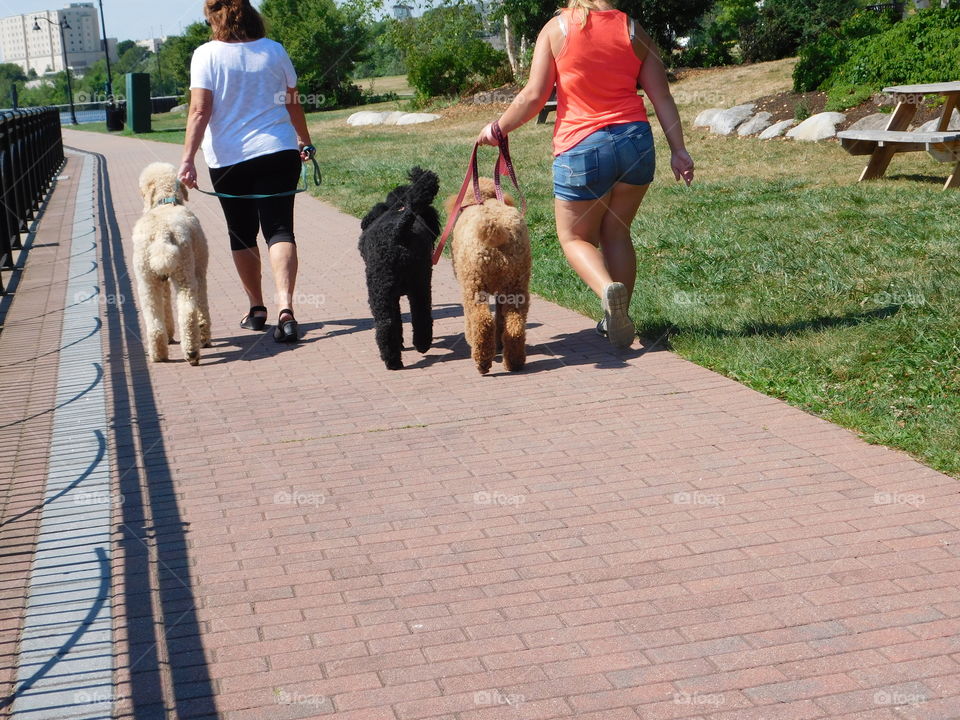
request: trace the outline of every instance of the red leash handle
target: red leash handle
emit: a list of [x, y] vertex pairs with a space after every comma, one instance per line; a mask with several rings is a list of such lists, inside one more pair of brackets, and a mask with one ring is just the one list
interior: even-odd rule
[[[481, 204], [482, 200], [479, 187], [479, 173], [477, 156], [480, 143], [475, 143], [473, 149], [468, 169], [457, 197], [452, 211], [433, 254], [432, 262], [435, 266], [439, 261], [448, 238], [462, 209], [462, 203], [466, 196], [467, 190], [472, 181], [476, 203]], [[509, 152], [507, 136], [500, 130], [499, 123], [495, 121], [492, 125], [492, 130], [499, 147], [499, 154], [494, 169], [494, 182], [497, 199], [503, 202], [503, 193], [500, 180], [501, 174], [508, 174], [521, 198], [523, 215], [526, 211], [526, 201], [519, 186]], [[500, 169], [505, 167], [505, 172]]]
[[432, 257], [432, 264], [436, 265], [442, 255], [442, 251], [460, 213], [463, 200], [465, 199], [467, 190], [472, 180], [475, 198], [478, 204], [482, 201], [479, 188], [479, 174], [477, 156], [479, 143], [474, 144], [469, 167], [451, 212]]
[[[503, 193], [500, 181], [501, 174], [508, 174], [521, 199], [521, 212], [524, 216], [526, 212], [526, 200], [520, 188], [512, 161], [510, 155], [507, 135], [503, 133], [497, 120], [492, 123], [492, 131], [498, 143], [499, 149], [499, 153], [494, 170], [494, 181], [497, 197], [502, 203], [503, 199]], [[506, 173], [503, 173], [502, 168], [506, 168]]]

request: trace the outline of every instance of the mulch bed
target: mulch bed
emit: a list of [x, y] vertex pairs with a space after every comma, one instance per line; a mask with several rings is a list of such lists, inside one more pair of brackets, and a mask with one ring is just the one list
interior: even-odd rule
[[[753, 101], [756, 106], [756, 112], [771, 112], [773, 123], [797, 117], [797, 107], [805, 105], [809, 115], [824, 112], [828, 96], [823, 92], [810, 92], [804, 93], [784, 92], [765, 96]], [[892, 111], [893, 107], [890, 97], [878, 93], [865, 102], [841, 112], [846, 116], [846, 120], [838, 126], [839, 130], [845, 129], [861, 118], [876, 113]], [[911, 124], [916, 126], [940, 116], [941, 107], [924, 104], [920, 106]]]

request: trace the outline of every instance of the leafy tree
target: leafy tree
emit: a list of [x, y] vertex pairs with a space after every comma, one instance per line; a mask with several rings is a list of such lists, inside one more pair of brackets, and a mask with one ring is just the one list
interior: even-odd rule
[[372, 23], [367, 30], [367, 34], [370, 39], [366, 49], [365, 57], [355, 65], [353, 76], [357, 78], [378, 77], [406, 74], [407, 70], [402, 49], [395, 43], [391, 29], [398, 21], [391, 18], [387, 18]]
[[[4, 63], [0, 65], [0, 105], [5, 107], [11, 103], [11, 89], [14, 84], [26, 81], [27, 77], [19, 65], [12, 63]], [[17, 91], [22, 90], [22, 85]]]
[[408, 70], [408, 81], [416, 89], [419, 100], [442, 95], [458, 94], [477, 84], [491, 85], [496, 77], [504, 82], [510, 76], [505, 54], [492, 48], [482, 37], [484, 33], [483, 20], [475, 7], [465, 4], [452, 4], [429, 10], [418, 18], [411, 18], [395, 25], [392, 32], [396, 43], [403, 51]]
[[360, 90], [350, 80], [357, 60], [362, 58], [368, 37], [363, 21], [364, 9], [356, 4], [346, 4], [338, 7], [332, 0], [264, 0], [259, 9], [268, 22], [270, 36], [284, 46], [290, 56], [299, 77], [299, 89], [306, 100], [304, 105], [311, 109], [354, 104], [360, 100]]
[[842, 23], [865, 4], [859, 0], [766, 0], [760, 10], [756, 21], [744, 29], [741, 38], [744, 58], [749, 61], [760, 61], [773, 60], [794, 55], [800, 46], [807, 44], [826, 33], [836, 33]]
[[144, 67], [142, 60], [140, 72], [150, 72], [152, 94], [184, 94], [188, 91], [190, 75], [190, 63], [194, 50], [211, 39], [210, 30], [204, 23], [196, 22], [188, 26], [183, 35], [168, 38], [161, 47], [153, 62]]
[[705, 67], [729, 64], [743, 60], [739, 42], [744, 29], [757, 22], [759, 11], [755, 0], [718, 0], [715, 5], [702, 16], [696, 28], [691, 31], [688, 44], [681, 56], [680, 63], [689, 66]]

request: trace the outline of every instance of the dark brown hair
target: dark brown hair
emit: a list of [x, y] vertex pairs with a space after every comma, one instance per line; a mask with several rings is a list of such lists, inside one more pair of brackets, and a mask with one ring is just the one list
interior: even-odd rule
[[265, 37], [265, 28], [263, 20], [258, 11], [251, 5], [250, 0], [205, 0], [205, 16], [210, 24], [214, 39], [227, 42], [234, 41], [251, 41]]

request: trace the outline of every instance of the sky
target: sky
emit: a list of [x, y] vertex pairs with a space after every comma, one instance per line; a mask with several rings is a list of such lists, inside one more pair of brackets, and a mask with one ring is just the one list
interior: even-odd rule
[[[203, 0], [102, 0], [107, 36], [123, 40], [138, 40], [181, 33], [182, 29], [191, 23], [202, 19]], [[0, 18], [45, 10], [53, 10], [62, 8], [78, 0], [0, 0]], [[92, 3], [98, 8], [98, 0], [84, 0]], [[259, 7], [259, 0], [254, 0], [254, 5]]]

